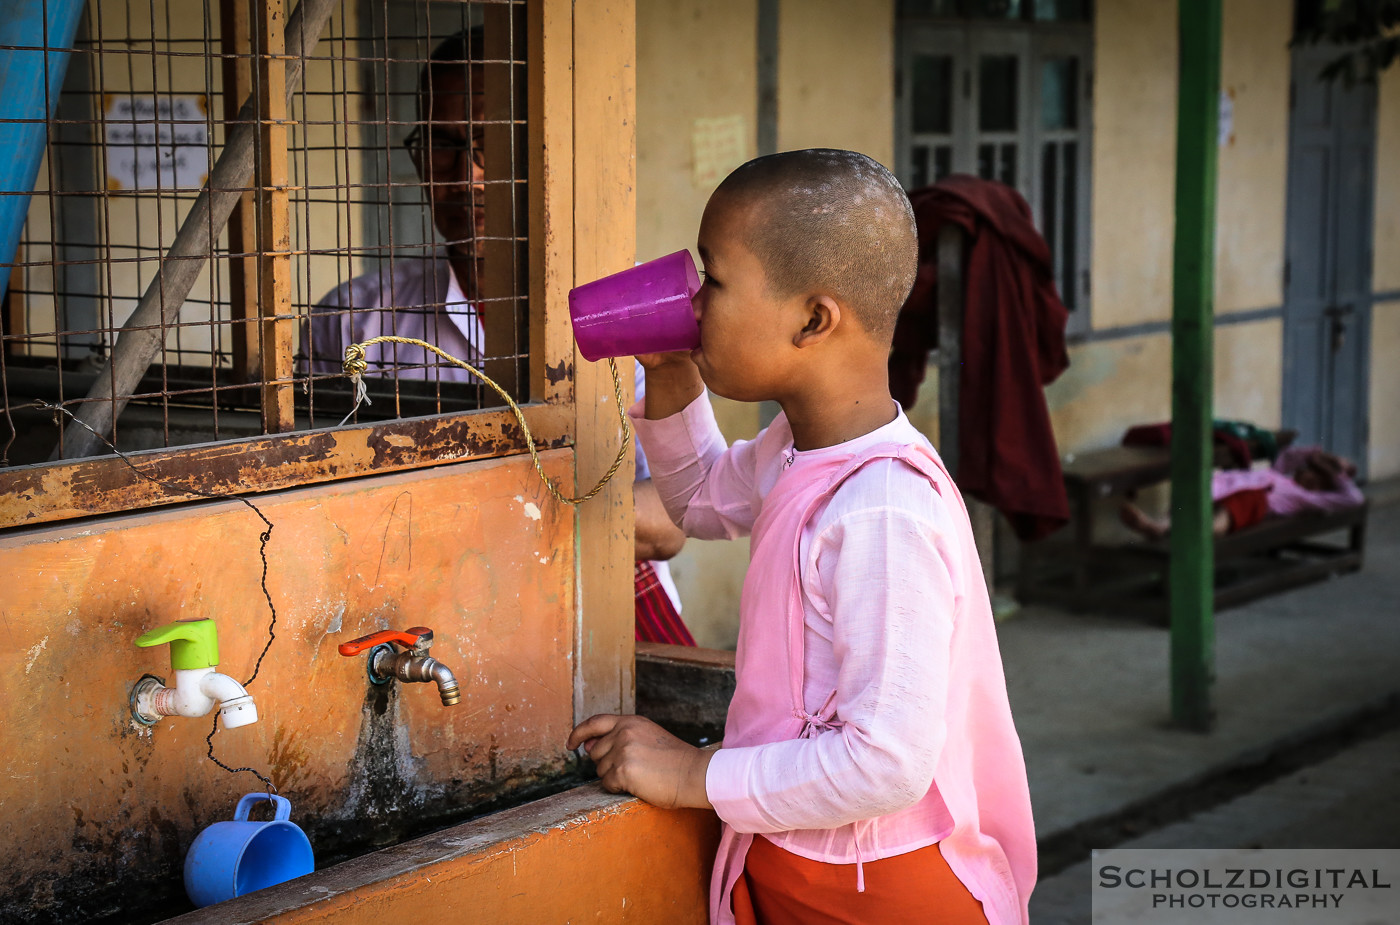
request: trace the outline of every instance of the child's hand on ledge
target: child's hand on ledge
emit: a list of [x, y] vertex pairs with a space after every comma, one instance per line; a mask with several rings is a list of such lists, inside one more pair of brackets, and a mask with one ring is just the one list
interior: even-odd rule
[[626, 792], [660, 808], [711, 808], [705, 788], [705, 775], [712, 753], [687, 744], [641, 716], [601, 714], [589, 718], [575, 728], [568, 739], [567, 747], [575, 750], [581, 743], [596, 766], [603, 788], [611, 793]]

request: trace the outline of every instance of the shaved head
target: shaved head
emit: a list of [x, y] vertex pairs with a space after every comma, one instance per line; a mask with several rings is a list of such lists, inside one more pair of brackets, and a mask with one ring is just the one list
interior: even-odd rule
[[808, 149], [759, 157], [739, 167], [722, 182], [713, 196], [729, 207], [750, 209], [747, 247], [762, 262], [770, 289], [777, 295], [788, 296], [808, 291], [823, 291], [840, 300], [874, 338], [889, 342], [897, 315], [912, 287], [917, 270], [918, 242], [910, 201], [893, 175], [873, 159], [855, 152], [832, 149]]

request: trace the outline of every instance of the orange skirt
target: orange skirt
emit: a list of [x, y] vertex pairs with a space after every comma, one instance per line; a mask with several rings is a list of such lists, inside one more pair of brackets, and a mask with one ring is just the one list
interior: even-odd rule
[[857, 892], [856, 865], [818, 862], [787, 852], [760, 835], [755, 837], [746, 859], [744, 873], [732, 891], [732, 907], [737, 925], [857, 925], [861, 923], [900, 923], [904, 925], [988, 925], [980, 903], [950, 869], [937, 844], [892, 857], [864, 863], [865, 892]]

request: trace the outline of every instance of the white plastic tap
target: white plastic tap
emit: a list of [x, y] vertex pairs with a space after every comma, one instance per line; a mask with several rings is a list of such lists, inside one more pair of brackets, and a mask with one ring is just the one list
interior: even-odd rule
[[255, 702], [238, 681], [215, 670], [218, 662], [217, 636], [214, 621], [206, 619], [169, 624], [143, 634], [136, 642], [139, 647], [170, 643], [172, 666], [175, 670], [175, 685], [169, 688], [156, 678], [148, 676], [139, 681], [131, 693], [132, 716], [145, 725], [152, 725], [165, 716], [204, 717], [217, 706], [225, 729], [235, 728], [256, 722], [258, 717]]
[[215, 671], [213, 667], [198, 669], [176, 670], [174, 687], [166, 687], [151, 677], [143, 680], [144, 689], [137, 689], [134, 708], [142, 719], [176, 715], [195, 718], [207, 716], [217, 704], [224, 728], [231, 729], [257, 722], [258, 715], [254, 701], [239, 682], [228, 676]]

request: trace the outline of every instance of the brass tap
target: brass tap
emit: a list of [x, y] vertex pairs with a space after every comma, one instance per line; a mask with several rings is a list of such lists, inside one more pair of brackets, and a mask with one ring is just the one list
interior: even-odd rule
[[[409, 627], [406, 631], [380, 631], [340, 645], [338, 650], [342, 656], [353, 656], [370, 649], [368, 671], [372, 683], [383, 684], [395, 679], [408, 683], [432, 681], [437, 685], [439, 696], [444, 706], [456, 705], [460, 700], [460, 688], [452, 671], [445, 665], [428, 654], [433, 640], [433, 632], [428, 627]], [[394, 645], [405, 647], [408, 651], [396, 651]]]

